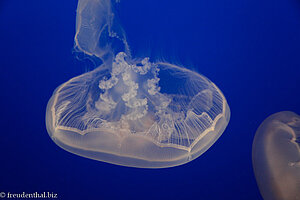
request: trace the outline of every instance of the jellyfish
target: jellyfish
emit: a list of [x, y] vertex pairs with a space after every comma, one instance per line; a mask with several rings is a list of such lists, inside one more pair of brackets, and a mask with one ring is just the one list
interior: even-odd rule
[[75, 49], [89, 56], [99, 58], [102, 62], [98, 67], [91, 71], [75, 77], [59, 86], [54, 92], [47, 105], [46, 118], [47, 131], [54, 142], [62, 148], [72, 153], [85, 157], [105, 162], [124, 166], [144, 168], [164, 168], [184, 164], [196, 158], [202, 154], [214, 144], [224, 131], [230, 119], [230, 109], [224, 96], [218, 87], [207, 78], [189, 69], [165, 62], [153, 62], [148, 58], [133, 58], [124, 31], [115, 14], [115, 8], [119, 2], [110, 0], [79, 0], [77, 9], [75, 43]]
[[295, 200], [300, 199], [300, 120], [300, 116], [292, 112], [287, 111], [283, 111], [270, 116], [261, 124], [256, 133], [253, 144], [252, 155], [254, 172], [261, 194], [265, 200]]

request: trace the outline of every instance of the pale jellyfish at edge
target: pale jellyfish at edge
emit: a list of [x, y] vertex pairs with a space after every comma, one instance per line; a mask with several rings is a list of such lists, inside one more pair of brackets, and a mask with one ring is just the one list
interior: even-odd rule
[[196, 158], [206, 151], [218, 139], [225, 129], [229, 121], [230, 111], [225, 97], [215, 84], [203, 76], [190, 70], [167, 63], [153, 63], [147, 58], [139, 59], [131, 57], [125, 34], [122, 28], [118, 23], [113, 10], [117, 3], [109, 0], [79, 0], [77, 11], [75, 43], [75, 48], [87, 55], [100, 58], [103, 64], [94, 70], [71, 79], [60, 86], [56, 89], [47, 106], [46, 121], [47, 129], [50, 136], [57, 145], [68, 151], [84, 157], [119, 165], [146, 168], [164, 168], [184, 164]]
[[253, 144], [252, 155], [254, 172], [261, 194], [265, 200], [300, 200], [300, 122], [300, 116], [292, 112], [284, 111], [271, 115], [261, 124], [256, 133]]

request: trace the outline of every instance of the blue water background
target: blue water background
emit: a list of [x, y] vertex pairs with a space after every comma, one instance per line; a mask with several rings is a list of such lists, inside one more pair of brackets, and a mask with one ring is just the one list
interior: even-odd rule
[[300, 2], [296, 0], [234, 0], [230, 1], [214, 0], [122, 0], [119, 14], [120, 20], [127, 34], [129, 43], [135, 56], [150, 56], [153, 61], [167, 61], [197, 71], [210, 79], [222, 90], [228, 101], [232, 113], [230, 123], [222, 136], [209, 150], [197, 159], [187, 164], [174, 168], [154, 170], [123, 167], [83, 158], [64, 151], [53, 143], [47, 133], [45, 126], [45, 113], [47, 102], [56, 87], [73, 77], [88, 71], [93, 67], [93, 63], [82, 57], [78, 60], [73, 52], [73, 39], [75, 31], [76, 1], [49, 0], [0, 0], [0, 107], [0, 192], [42, 192], [47, 191], [58, 193], [59, 199], [84, 200], [93, 199], [156, 199], [251, 200], [262, 199], [254, 177], [251, 158], [252, 141], [257, 128], [265, 118], [276, 112], [290, 110], [300, 114]]

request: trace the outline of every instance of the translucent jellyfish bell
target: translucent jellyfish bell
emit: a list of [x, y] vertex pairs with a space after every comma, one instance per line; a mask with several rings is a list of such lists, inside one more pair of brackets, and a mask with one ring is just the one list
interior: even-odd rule
[[203, 76], [190, 70], [167, 63], [151, 63], [148, 58], [132, 60], [125, 37], [121, 28], [116, 25], [110, 0], [80, 0], [78, 5], [77, 18], [77, 29], [75, 39], [76, 47], [85, 53], [102, 59], [103, 64], [92, 71], [71, 79], [57, 88], [47, 105], [46, 121], [48, 133], [55, 143], [67, 151], [86, 157], [115, 164], [134, 167], [157, 168], [176, 166], [193, 160], [203, 153], [220, 137], [227, 125], [230, 117], [230, 111], [224, 96], [216, 85]]
[[299, 142], [300, 134], [300, 116], [292, 112], [285, 111], [274, 114], [269, 117], [261, 124], [256, 133], [253, 144], [252, 156], [253, 160], [253, 165], [256, 178], [260, 191], [265, 200], [295, 200], [300, 199], [300, 140]]
[[76, 32], [74, 40], [76, 48], [88, 55], [95, 56], [101, 59], [110, 65], [112, 61], [116, 54], [120, 52], [124, 52], [128, 55], [130, 55], [129, 49], [123, 28], [119, 25], [118, 21], [115, 16], [113, 9], [118, 1], [110, 0], [79, 0], [77, 8], [76, 25]]

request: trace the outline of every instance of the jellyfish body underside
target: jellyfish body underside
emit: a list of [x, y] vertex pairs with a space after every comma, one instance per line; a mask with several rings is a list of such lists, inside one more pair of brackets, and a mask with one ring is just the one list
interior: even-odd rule
[[219, 138], [229, 121], [230, 113], [227, 103], [223, 95], [215, 85], [203, 76], [189, 70], [165, 63], [152, 64], [147, 60], [142, 60], [140, 64], [128, 64], [125, 60], [126, 55], [120, 52], [114, 61], [112, 69], [101, 66], [95, 70], [74, 78], [57, 88], [48, 104], [46, 117], [48, 131], [52, 139], [61, 147], [71, 152], [86, 157], [115, 164], [135, 167], [156, 168], [175, 166], [188, 162], [201, 155]]

